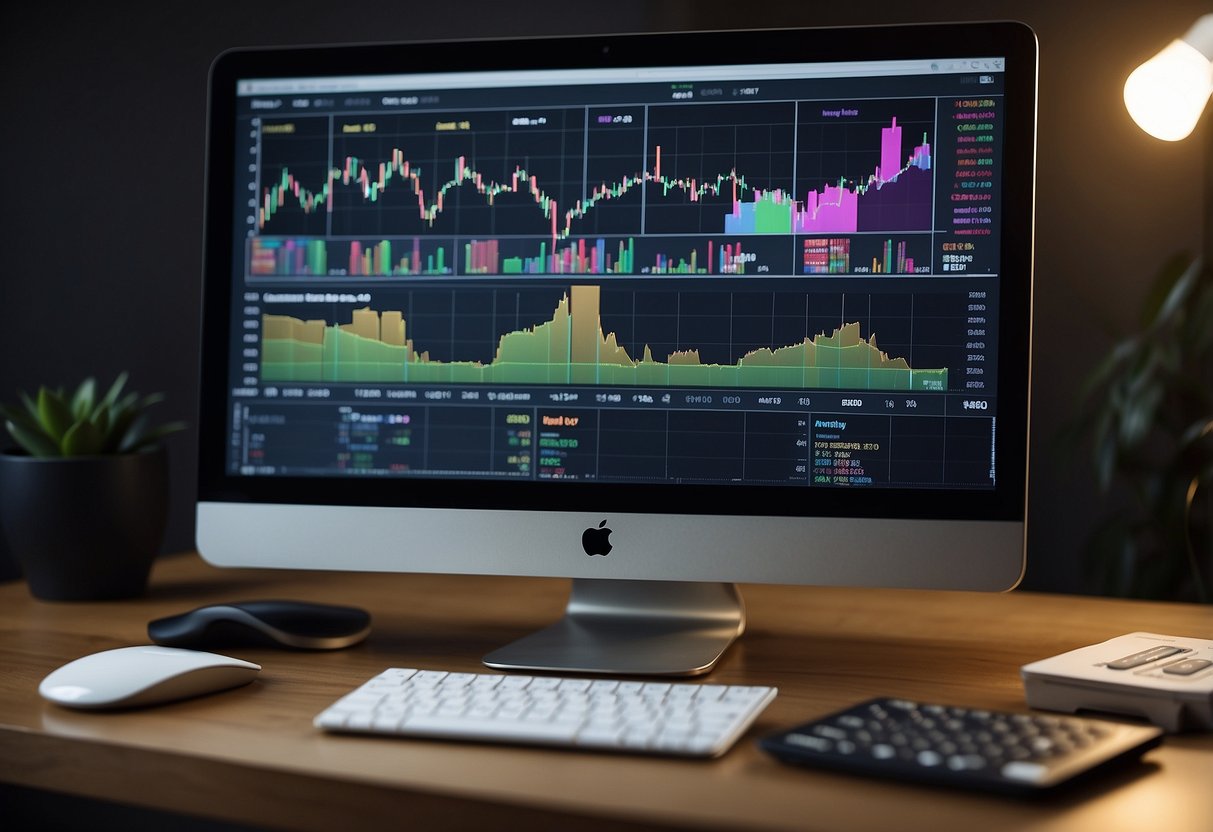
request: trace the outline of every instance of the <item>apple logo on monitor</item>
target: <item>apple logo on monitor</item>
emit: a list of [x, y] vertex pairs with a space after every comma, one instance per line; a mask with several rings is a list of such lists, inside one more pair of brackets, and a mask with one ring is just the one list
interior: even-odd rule
[[607, 522], [605, 518], [597, 527], [588, 528], [583, 532], [582, 541], [583, 548], [587, 555], [608, 555], [613, 547], [609, 539], [612, 530], [605, 527]]

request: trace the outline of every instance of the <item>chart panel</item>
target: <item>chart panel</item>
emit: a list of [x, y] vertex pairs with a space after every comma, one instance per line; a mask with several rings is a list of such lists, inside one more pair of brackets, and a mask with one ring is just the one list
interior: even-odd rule
[[994, 488], [1001, 264], [1002, 77], [992, 74], [979, 95], [957, 76], [819, 78], [771, 76], [750, 84], [729, 67], [706, 67], [669, 82], [550, 77], [542, 83], [463, 83], [436, 89], [249, 100], [239, 119], [235, 148], [251, 162], [236, 172], [231, 329], [240, 342], [232, 357], [231, 471], [254, 475], [468, 477], [643, 483], [797, 484], [822, 488]]

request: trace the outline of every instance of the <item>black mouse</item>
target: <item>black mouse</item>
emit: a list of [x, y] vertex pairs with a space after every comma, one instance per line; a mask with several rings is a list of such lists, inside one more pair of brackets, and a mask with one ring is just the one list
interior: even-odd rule
[[204, 606], [185, 613], [155, 620], [147, 626], [151, 641], [163, 646], [189, 648], [212, 648], [232, 646], [262, 646], [306, 650], [331, 650], [349, 647], [363, 640], [370, 633], [370, 614], [358, 608], [287, 600], [258, 600]]

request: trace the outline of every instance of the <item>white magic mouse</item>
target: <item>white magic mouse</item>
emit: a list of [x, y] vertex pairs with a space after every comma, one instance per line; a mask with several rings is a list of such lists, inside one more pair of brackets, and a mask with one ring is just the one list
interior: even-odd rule
[[125, 708], [152, 705], [234, 688], [251, 682], [262, 668], [257, 664], [212, 653], [185, 649], [147, 645], [121, 648], [95, 653], [72, 661], [47, 675], [39, 686], [39, 692], [47, 700], [62, 706], [83, 709]]

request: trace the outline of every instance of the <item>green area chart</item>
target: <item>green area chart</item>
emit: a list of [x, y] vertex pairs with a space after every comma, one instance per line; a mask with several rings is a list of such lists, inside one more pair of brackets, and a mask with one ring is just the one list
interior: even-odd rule
[[675, 351], [659, 361], [646, 344], [639, 358], [633, 358], [612, 333], [604, 333], [600, 318], [600, 287], [574, 285], [556, 306], [551, 320], [500, 336], [492, 361], [438, 361], [414, 345], [400, 311], [353, 310], [350, 323], [339, 324], [264, 313], [261, 374], [262, 382], [303, 382], [618, 385], [708, 387], [932, 391], [947, 391], [948, 369], [912, 369], [904, 358], [888, 356], [877, 347], [874, 334], [864, 339], [858, 323], [845, 323], [830, 334], [821, 333], [787, 346], [753, 349], [733, 364], [703, 363], [696, 349]]

